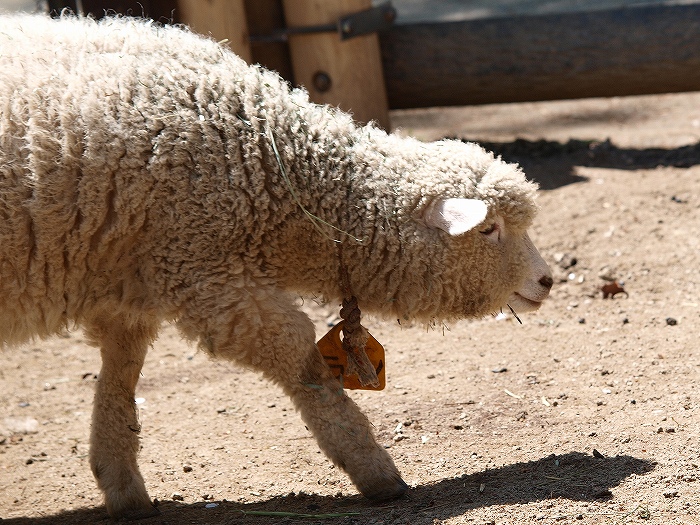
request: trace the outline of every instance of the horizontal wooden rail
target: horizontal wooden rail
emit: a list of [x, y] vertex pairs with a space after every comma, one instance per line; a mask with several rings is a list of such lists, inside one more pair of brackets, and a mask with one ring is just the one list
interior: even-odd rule
[[383, 65], [390, 108], [405, 108], [632, 95], [700, 90], [700, 5], [644, 7], [577, 13], [400, 25], [380, 35]]

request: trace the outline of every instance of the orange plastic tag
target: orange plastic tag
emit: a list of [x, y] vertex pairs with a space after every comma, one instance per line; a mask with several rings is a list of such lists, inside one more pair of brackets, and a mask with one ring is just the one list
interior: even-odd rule
[[379, 383], [379, 387], [374, 387], [370, 385], [364, 386], [360, 384], [358, 377], [354, 374], [350, 376], [346, 375], [347, 367], [347, 356], [342, 347], [342, 342], [340, 336], [343, 324], [342, 322], [336, 325], [322, 338], [318, 341], [317, 345], [322, 355], [336, 377], [346, 389], [382, 390], [385, 388], [385, 357], [384, 350], [381, 344], [370, 335], [366, 345], [365, 351], [376, 372]]

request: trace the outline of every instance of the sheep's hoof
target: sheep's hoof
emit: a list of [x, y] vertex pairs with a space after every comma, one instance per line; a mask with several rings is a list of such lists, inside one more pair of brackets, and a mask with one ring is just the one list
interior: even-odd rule
[[385, 483], [367, 488], [363, 488], [361, 491], [364, 496], [373, 502], [378, 503], [399, 498], [405, 494], [409, 487], [401, 478], [395, 479], [393, 485], [390, 486]]

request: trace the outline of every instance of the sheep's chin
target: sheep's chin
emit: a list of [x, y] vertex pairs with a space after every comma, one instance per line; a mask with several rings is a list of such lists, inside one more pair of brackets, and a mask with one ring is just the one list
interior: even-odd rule
[[536, 301], [529, 299], [522, 295], [516, 292], [514, 292], [509, 296], [507, 304], [517, 313], [533, 311], [537, 310], [541, 306], [541, 302]]

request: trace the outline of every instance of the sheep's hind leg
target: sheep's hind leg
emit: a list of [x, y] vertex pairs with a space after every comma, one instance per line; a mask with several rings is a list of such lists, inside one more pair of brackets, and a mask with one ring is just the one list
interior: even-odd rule
[[[210, 331], [201, 339], [214, 356], [229, 358], [260, 371], [267, 377], [282, 386], [299, 411], [303, 420], [316, 439], [321, 449], [334, 463], [345, 471], [363, 495], [373, 500], [388, 500], [402, 495], [408, 488], [386, 450], [376, 442], [368, 419], [345, 393], [333, 375], [316, 347], [314, 328], [309, 318], [294, 305], [292, 299], [282, 292], [257, 289], [246, 299], [234, 307], [226, 310], [217, 320], [209, 319]], [[183, 332], [192, 336], [199, 325], [196, 321], [188, 327], [188, 320], [181, 319]]]
[[159, 514], [158, 510], [153, 506], [137, 464], [140, 426], [134, 397], [136, 384], [144, 361], [148, 346], [156, 336], [157, 325], [124, 326], [119, 319], [101, 319], [86, 324], [86, 334], [101, 347], [102, 366], [97, 384], [94, 402], [90, 446], [90, 464], [99, 488], [104, 492], [107, 511], [112, 518], [139, 519]]

